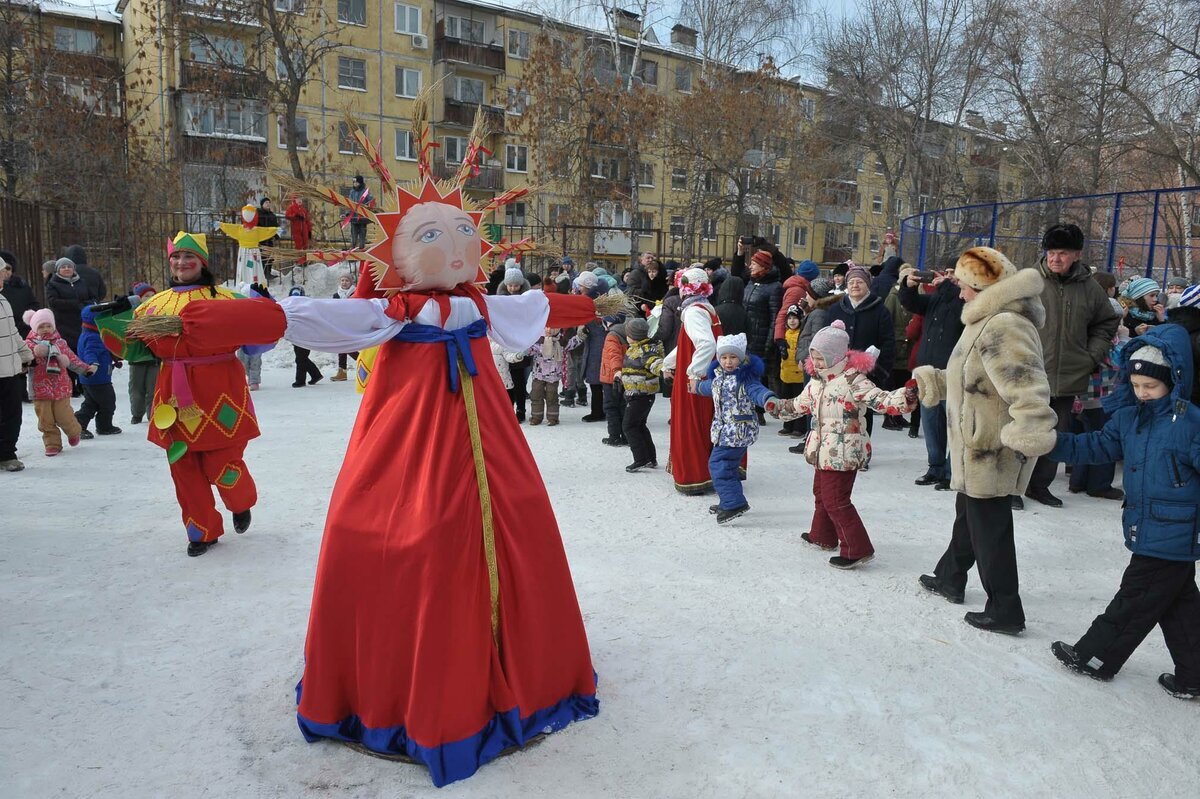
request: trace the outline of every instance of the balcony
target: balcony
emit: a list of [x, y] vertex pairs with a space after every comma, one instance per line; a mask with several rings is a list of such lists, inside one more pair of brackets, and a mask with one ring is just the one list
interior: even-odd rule
[[506, 54], [503, 46], [477, 43], [438, 34], [434, 41], [434, 60], [464, 64], [483, 71], [502, 73], [506, 71]]
[[247, 0], [183, 0], [181, 7], [183, 13], [204, 19], [222, 22], [229, 24], [256, 27], [262, 27], [257, 15], [256, 5]]
[[837, 205], [816, 205], [814, 208], [814, 214], [816, 221], [830, 224], [849, 225], [854, 223], [855, 219], [855, 211], [853, 208]]
[[[492, 165], [479, 165], [479, 175], [469, 177], [465, 185], [467, 189], [494, 192], [502, 190], [503, 186], [503, 171], [501, 167]], [[460, 163], [448, 162], [443, 158], [435, 158], [433, 166], [434, 176], [439, 180], [452, 179], [458, 171]]]
[[485, 124], [490, 133], [504, 133], [506, 116], [504, 108], [461, 101], [448, 96], [444, 100], [444, 111], [439, 124], [469, 128], [473, 126], [477, 109], [482, 108]]
[[263, 169], [267, 155], [267, 147], [265, 142], [236, 141], [185, 135], [182, 139], [182, 153], [184, 162]]
[[259, 98], [264, 96], [267, 86], [267, 76], [261, 71], [189, 60], [184, 60], [181, 67], [180, 88], [188, 91], [220, 94], [224, 96], [248, 98]]

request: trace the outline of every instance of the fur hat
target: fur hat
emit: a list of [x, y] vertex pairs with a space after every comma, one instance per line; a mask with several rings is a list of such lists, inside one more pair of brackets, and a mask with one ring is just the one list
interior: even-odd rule
[[133, 285], [131, 289], [131, 294], [142, 299], [148, 294], [154, 294], [155, 292], [154, 288], [149, 283], [143, 282], [138, 282]]
[[816, 299], [821, 299], [830, 295], [834, 288], [832, 281], [827, 278], [819, 277], [810, 282], [810, 294]]
[[702, 268], [706, 270], [710, 269], [715, 270], [720, 269], [723, 264], [721, 257], [713, 257], [702, 263]]
[[871, 276], [867, 269], [857, 265], [850, 267], [846, 273], [845, 278], [846, 283], [855, 278], [861, 279], [865, 283], [869, 285], [871, 281]]
[[841, 320], [836, 320], [830, 325], [818, 331], [810, 343], [810, 351], [815, 351], [821, 355], [827, 368], [835, 365], [845, 358], [849, 349], [849, 337], [844, 324]]
[[1180, 296], [1180, 306], [1193, 307], [1200, 307], [1200, 285], [1192, 285], [1185, 289]]
[[981, 291], [998, 282], [1015, 274], [1018, 270], [1004, 254], [990, 247], [973, 247], [962, 253], [955, 266], [955, 275], [957, 282], [964, 284], [977, 291]]
[[745, 334], [740, 333], [735, 335], [725, 336], [719, 336], [716, 343], [716, 353], [718, 357], [727, 354], [734, 354], [738, 355], [740, 359], [744, 359], [746, 355], [747, 340]]
[[1131, 354], [1128, 366], [1130, 376], [1143, 376], [1159, 380], [1169, 386], [1173, 385], [1172, 371], [1170, 366], [1161, 350], [1151, 344], [1145, 344]]
[[852, 261], [847, 261], [839, 264], [833, 268], [831, 274], [835, 276], [840, 275], [846, 275], [853, 263]]
[[812, 260], [806, 259], [797, 266], [796, 274], [810, 281], [820, 277], [820, 270], [818, 265]]
[[503, 284], [518, 285], [525, 282], [526, 278], [523, 272], [520, 268], [514, 266], [505, 269]]
[[48, 323], [56, 330], [56, 326], [53, 312], [47, 308], [43, 308], [38, 310], [26, 310], [22, 316], [23, 321], [35, 332], [41, 324]]
[[751, 262], [764, 269], [770, 269], [774, 263], [771, 253], [765, 250], [759, 250], [751, 257]]
[[1142, 277], [1137, 278], [1130, 282], [1126, 290], [1126, 296], [1132, 300], [1136, 300], [1145, 296], [1152, 292], [1159, 291], [1160, 287], [1153, 279]]
[[625, 331], [627, 336], [636, 341], [640, 341], [649, 337], [649, 323], [644, 319], [636, 317], [625, 323]]
[[1044, 233], [1041, 244], [1042, 250], [1071, 250], [1078, 251], [1083, 249], [1084, 243], [1084, 234], [1078, 226], [1073, 224], [1057, 224], [1048, 228]]

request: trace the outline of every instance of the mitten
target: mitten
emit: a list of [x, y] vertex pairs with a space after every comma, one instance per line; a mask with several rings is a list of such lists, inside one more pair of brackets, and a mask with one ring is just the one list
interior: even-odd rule
[[773, 396], [764, 402], [764, 410], [773, 417], [778, 418], [783, 404], [779, 398]]
[[118, 369], [123, 368], [123, 361], [119, 360], [114, 360], [112, 366], [114, 369]]
[[787, 341], [784, 339], [776, 339], [774, 343], [780, 358], [786, 358], [788, 354], [789, 349]]
[[904, 394], [906, 402], [910, 407], [916, 405], [919, 398], [919, 394], [917, 381], [913, 379], [909, 379], [905, 384], [905, 390]]
[[252, 283], [249, 288], [263, 298], [271, 299], [272, 297], [268, 289], [265, 285], [258, 283]]
[[36, 357], [42, 359], [48, 358], [49, 348], [46, 343], [39, 343], [34, 346], [33, 351]]

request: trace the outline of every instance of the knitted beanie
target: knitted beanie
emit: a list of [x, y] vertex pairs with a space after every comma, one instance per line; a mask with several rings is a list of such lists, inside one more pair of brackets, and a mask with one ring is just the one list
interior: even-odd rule
[[827, 278], [819, 277], [810, 282], [810, 292], [814, 299], [821, 299], [830, 295], [834, 288], [832, 281]]
[[649, 337], [649, 325], [646, 319], [638, 318], [634, 318], [625, 323], [625, 330], [627, 337], [636, 341], [641, 341]]
[[821, 355], [825, 363], [826, 368], [834, 366], [845, 358], [849, 349], [849, 336], [842, 321], [837, 319], [830, 325], [818, 331], [810, 343], [810, 351], [815, 351]]
[[1180, 296], [1180, 306], [1195, 307], [1200, 307], [1200, 285], [1190, 285]]
[[1172, 370], [1161, 350], [1151, 344], [1146, 344], [1139, 348], [1131, 355], [1128, 367], [1130, 376], [1137, 375], [1157, 379], [1169, 386], [1173, 386]]
[[525, 282], [525, 275], [519, 267], [513, 266], [506, 269], [504, 274], [503, 283], [513, 285], [518, 285]]
[[755, 264], [764, 269], [770, 269], [774, 263], [771, 253], [765, 250], [758, 250], [751, 258], [752, 263]]
[[30, 310], [25, 311], [22, 317], [24, 321], [35, 333], [40, 324], [49, 323], [53, 329], [57, 330], [53, 313], [50, 309], [45, 308], [34, 311]]
[[1153, 279], [1142, 277], [1132, 280], [1126, 290], [1126, 296], [1132, 300], [1136, 300], [1152, 292], [1159, 291], [1160, 287]]
[[131, 289], [132, 295], [141, 298], [145, 297], [146, 295], [155, 293], [154, 288], [149, 283], [143, 282], [138, 282], [133, 285]]
[[871, 276], [867, 269], [857, 265], [856, 265], [848, 269], [845, 278], [847, 284], [853, 279], [857, 278], [869, 285], [871, 281]]
[[727, 336], [719, 336], [716, 345], [716, 353], [718, 357], [727, 354], [736, 354], [740, 359], [745, 359], [747, 340], [745, 334], [738, 334]]
[[814, 280], [820, 277], [820, 271], [819, 267], [814, 261], [806, 259], [799, 264], [796, 270], [796, 274], [810, 281]]
[[1188, 286], [1188, 282], [1186, 278], [1179, 276], [1172, 276], [1167, 281], [1166, 286], [1171, 287], [1185, 288]]

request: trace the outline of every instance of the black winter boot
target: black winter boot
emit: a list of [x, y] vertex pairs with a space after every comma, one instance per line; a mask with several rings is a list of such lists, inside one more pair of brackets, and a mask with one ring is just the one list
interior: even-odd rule
[[1170, 694], [1178, 699], [1191, 700], [1200, 699], [1200, 686], [1190, 687], [1183, 687], [1177, 683], [1175, 675], [1170, 673], [1162, 673], [1158, 679], [1159, 684]]
[[1113, 680], [1113, 675], [1103, 674], [1080, 657], [1072, 645], [1068, 645], [1061, 641], [1054, 641], [1051, 646], [1051, 651], [1062, 664], [1074, 672], [1088, 676], [1096, 680], [1107, 682]]
[[187, 549], [187, 555], [190, 557], [197, 557], [206, 553], [212, 547], [219, 543], [219, 539], [208, 542], [201, 542], [197, 541], [189, 542]]
[[246, 532], [251, 522], [251, 512], [248, 508], [247, 510], [233, 514], [234, 531], [239, 534]]

